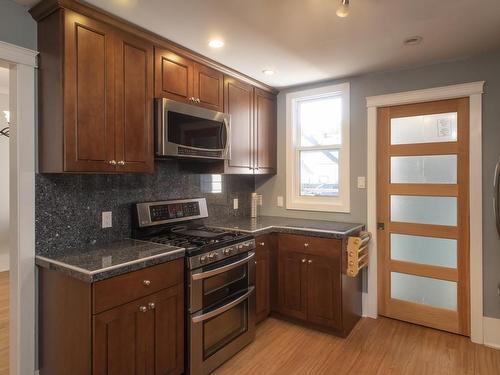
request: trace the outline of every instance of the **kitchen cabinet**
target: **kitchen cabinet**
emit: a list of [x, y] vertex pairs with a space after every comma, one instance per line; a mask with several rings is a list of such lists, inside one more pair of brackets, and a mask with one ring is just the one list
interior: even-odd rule
[[271, 290], [270, 283], [270, 266], [271, 262], [270, 245], [270, 236], [263, 235], [256, 238], [255, 263], [255, 296], [256, 324], [262, 321], [270, 314], [270, 294]]
[[153, 92], [153, 52], [152, 43], [119, 30], [104, 22], [69, 11], [59, 10], [39, 21], [38, 45], [40, 50], [40, 78], [39, 87], [40, 107], [39, 111], [40, 121], [39, 133], [40, 141], [39, 167], [41, 172], [151, 172], [153, 168], [153, 131], [151, 127]]
[[200, 64], [167, 49], [157, 47], [155, 50], [155, 93], [156, 97], [163, 97], [195, 105], [222, 112], [223, 110], [223, 73], [204, 65]]
[[175, 375], [184, 373], [184, 259], [177, 260], [146, 268], [90, 284], [73, 278], [60, 272], [43, 268], [39, 268], [40, 312], [40, 375], [83, 375], [162, 374]]
[[276, 174], [276, 158], [277, 142], [276, 133], [277, 129], [276, 114], [276, 96], [230, 77], [226, 77], [224, 82], [225, 112], [231, 115], [231, 158], [226, 164], [225, 173], [232, 174]]
[[345, 253], [345, 240], [286, 234], [279, 234], [278, 243], [278, 300], [277, 313], [282, 316], [290, 318], [318, 328], [331, 331], [345, 337], [352, 329], [361, 316], [361, 277], [349, 278], [345, 273], [346, 258]]

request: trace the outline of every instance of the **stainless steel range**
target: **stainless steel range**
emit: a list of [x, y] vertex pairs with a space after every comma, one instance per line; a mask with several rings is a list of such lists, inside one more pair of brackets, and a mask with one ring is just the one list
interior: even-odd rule
[[252, 235], [235, 232], [228, 232], [203, 226], [199, 220], [208, 217], [205, 198], [170, 201], [141, 203], [136, 205], [136, 224], [134, 230], [134, 238], [186, 248], [186, 265], [187, 269], [186, 284], [187, 373], [193, 375], [208, 374], [252, 341], [255, 336], [255, 320], [254, 271], [255, 241]]

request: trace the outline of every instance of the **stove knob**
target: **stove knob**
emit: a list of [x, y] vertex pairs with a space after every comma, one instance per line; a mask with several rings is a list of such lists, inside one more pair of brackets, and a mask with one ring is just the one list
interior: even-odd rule
[[217, 259], [218, 254], [215, 252], [213, 252], [209, 254], [208, 257], [209, 260], [213, 260]]
[[232, 250], [231, 248], [227, 248], [223, 250], [223, 255], [227, 255], [226, 256], [231, 254], [231, 250]]
[[200, 259], [200, 263], [204, 264], [207, 263], [208, 259], [208, 257], [206, 256], [201, 256]]
[[243, 249], [243, 245], [239, 245], [238, 248], [239, 249]]

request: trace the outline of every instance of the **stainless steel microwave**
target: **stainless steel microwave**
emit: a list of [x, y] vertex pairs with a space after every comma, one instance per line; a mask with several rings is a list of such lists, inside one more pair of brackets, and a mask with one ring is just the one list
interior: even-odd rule
[[185, 158], [218, 159], [230, 159], [230, 116], [231, 115], [163, 98], [155, 101], [155, 121], [156, 155], [160, 157], [165, 156], [171, 156]]

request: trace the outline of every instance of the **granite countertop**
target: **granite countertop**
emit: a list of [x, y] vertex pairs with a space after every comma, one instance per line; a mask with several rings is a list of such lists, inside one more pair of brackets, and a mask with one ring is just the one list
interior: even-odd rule
[[124, 240], [104, 245], [96, 245], [79, 249], [72, 249], [57, 255], [36, 255], [36, 263], [38, 266], [63, 272], [71, 276], [86, 282], [94, 282], [161, 263], [184, 257], [186, 251], [182, 248], [157, 244], [150, 242], [129, 239]]
[[275, 232], [295, 234], [311, 235], [321, 237], [341, 239], [364, 228], [364, 224], [348, 223], [320, 220], [300, 219], [283, 217], [265, 216], [260, 216], [257, 218], [233, 218], [229, 221], [215, 221], [207, 222], [207, 226], [228, 230], [233, 230], [258, 235]]

